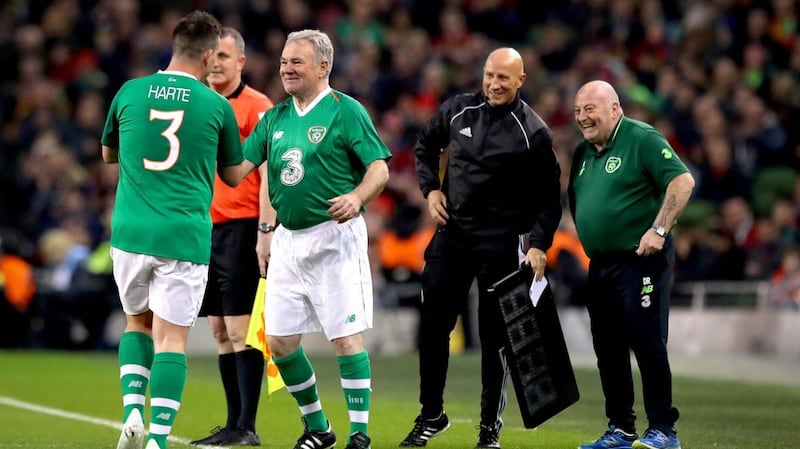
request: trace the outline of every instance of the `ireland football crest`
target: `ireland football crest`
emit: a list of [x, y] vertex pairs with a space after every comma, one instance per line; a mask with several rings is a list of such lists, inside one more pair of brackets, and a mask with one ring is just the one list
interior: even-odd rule
[[308, 129], [307, 134], [308, 138], [312, 143], [316, 144], [323, 140], [326, 134], [327, 128], [323, 126], [313, 126]]
[[609, 157], [606, 162], [605, 167], [606, 172], [608, 173], [612, 173], [616, 171], [621, 165], [621, 159], [618, 157]]

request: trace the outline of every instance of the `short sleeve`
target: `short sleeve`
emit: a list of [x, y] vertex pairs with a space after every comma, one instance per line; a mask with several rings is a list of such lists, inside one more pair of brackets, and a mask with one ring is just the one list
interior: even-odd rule
[[392, 156], [390, 152], [379, 136], [376, 129], [365, 108], [358, 103], [354, 102], [351, 107], [346, 108], [347, 113], [346, 122], [356, 124], [356, 126], [347, 126], [347, 133], [352, 149], [364, 166], [368, 165], [372, 162], [379, 159], [388, 159]]
[[223, 125], [220, 134], [219, 142], [218, 163], [222, 166], [230, 166], [239, 164], [243, 159], [242, 155], [241, 144], [235, 114], [232, 107], [228, 101], [221, 97], [224, 103], [222, 104], [223, 116]]
[[262, 118], [256, 125], [252, 133], [247, 137], [243, 143], [243, 152], [245, 159], [251, 161], [255, 166], [259, 166], [266, 160], [267, 150], [266, 145], [267, 141], [265, 137], [267, 134], [267, 122], [266, 118]]
[[665, 138], [657, 132], [648, 132], [642, 138], [640, 145], [642, 160], [645, 170], [649, 173], [652, 178], [662, 189], [666, 189], [669, 182], [677, 176], [689, 170]]

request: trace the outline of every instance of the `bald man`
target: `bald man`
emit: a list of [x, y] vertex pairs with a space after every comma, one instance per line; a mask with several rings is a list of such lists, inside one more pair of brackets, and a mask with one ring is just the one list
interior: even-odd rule
[[[594, 293], [587, 301], [594, 347], [605, 400], [609, 429], [595, 442], [581, 445], [579, 449], [681, 449], [674, 426], [679, 414], [672, 402], [671, 372], [667, 352], [668, 319], [671, 279], [674, 262], [674, 246], [670, 230], [689, 199], [694, 185], [693, 177], [662, 134], [648, 124], [625, 117], [617, 94], [611, 85], [603, 81], [592, 81], [580, 88], [575, 97], [574, 108], [575, 121], [584, 138], [575, 151], [568, 190], [569, 201], [580, 240], [591, 259], [588, 290]], [[642, 437], [637, 436], [633, 409], [634, 391], [630, 360], [631, 349], [638, 361], [643, 387], [643, 399], [649, 425]]]
[[[499, 433], [503, 425], [502, 414], [506, 401], [507, 370], [504, 322], [497, 302], [489, 298], [487, 290], [491, 285], [519, 267], [521, 262], [528, 265], [537, 279], [543, 278], [546, 262], [545, 253], [550, 246], [561, 216], [560, 193], [560, 168], [552, 147], [552, 134], [548, 126], [518, 95], [526, 78], [520, 53], [511, 48], [500, 48], [490, 53], [484, 66], [481, 92], [459, 95], [445, 101], [419, 134], [415, 148], [417, 173], [421, 190], [427, 201], [428, 212], [439, 227], [426, 250], [420, 311], [419, 349], [421, 410], [410, 433], [399, 445], [403, 447], [420, 447], [450, 427], [443, 403], [449, 356], [449, 336], [456, 323], [459, 305], [464, 303], [475, 279], [478, 285], [478, 327], [481, 344], [482, 384], [477, 448], [499, 448]], [[449, 148], [448, 160], [443, 180], [440, 184], [440, 155], [445, 148]]]

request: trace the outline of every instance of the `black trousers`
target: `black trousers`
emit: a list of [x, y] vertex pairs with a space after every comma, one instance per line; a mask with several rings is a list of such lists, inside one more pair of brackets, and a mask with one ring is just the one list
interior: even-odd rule
[[587, 306], [590, 318], [593, 343], [605, 399], [605, 409], [609, 424], [630, 432], [635, 431], [634, 392], [630, 353], [632, 349], [641, 373], [644, 405], [650, 426], [666, 431], [671, 429], [680, 414], [672, 404], [672, 379], [667, 350], [668, 320], [672, 269], [674, 265], [674, 242], [669, 236], [662, 252], [646, 257], [637, 256], [633, 251], [602, 254], [593, 257], [590, 264]]
[[199, 313], [199, 317], [216, 316], [230, 316], [251, 315], [254, 299], [258, 287], [260, 276], [256, 251], [258, 218], [246, 218], [232, 220], [214, 225], [212, 233], [212, 249], [206, 288], [202, 305]]
[[420, 370], [420, 402], [422, 406], [422, 415], [427, 418], [436, 417], [443, 409], [443, 399], [449, 359], [449, 336], [456, 323], [461, 303], [468, 294], [473, 281], [477, 279], [479, 291], [478, 320], [478, 330], [481, 346], [481, 378], [482, 382], [481, 405], [481, 424], [499, 431], [502, 424], [501, 415], [506, 403], [506, 388], [508, 372], [504, 350], [506, 340], [504, 322], [497, 302], [489, 298], [486, 291], [492, 284], [519, 267], [518, 237], [513, 235], [488, 241], [477, 241], [450, 228], [444, 226], [437, 231], [425, 251], [425, 265], [422, 275], [422, 301], [420, 309], [420, 337], [418, 342]]

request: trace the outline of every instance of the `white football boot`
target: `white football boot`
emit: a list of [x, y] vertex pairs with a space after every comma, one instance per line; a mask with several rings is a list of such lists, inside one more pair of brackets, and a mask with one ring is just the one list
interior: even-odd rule
[[138, 409], [134, 409], [130, 414], [123, 425], [120, 437], [118, 442], [117, 449], [141, 449], [143, 440], [145, 435], [145, 428], [141, 414]]

